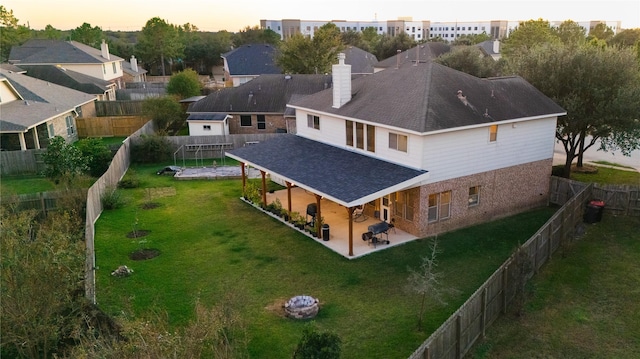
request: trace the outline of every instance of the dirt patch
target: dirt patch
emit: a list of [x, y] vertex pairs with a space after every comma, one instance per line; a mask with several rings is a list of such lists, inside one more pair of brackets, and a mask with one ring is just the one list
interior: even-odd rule
[[143, 249], [137, 250], [131, 253], [129, 257], [133, 260], [146, 260], [151, 259], [157, 257], [160, 253], [161, 252], [157, 249], [151, 249], [147, 248]]
[[162, 204], [155, 202], [146, 202], [140, 206], [141, 208], [146, 210], [149, 209], [153, 209], [158, 207]]
[[575, 173], [579, 173], [594, 174], [598, 172], [598, 167], [589, 165], [584, 165], [581, 167], [577, 167], [576, 165], [572, 165], [571, 170], [571, 171]]
[[284, 310], [284, 303], [286, 303], [287, 299], [285, 298], [279, 298], [265, 307], [266, 310], [284, 318], [286, 317], [286, 314]]
[[145, 230], [139, 229], [141, 230], [132, 231], [127, 233], [127, 238], [138, 238], [146, 236], [150, 233], [150, 230]]

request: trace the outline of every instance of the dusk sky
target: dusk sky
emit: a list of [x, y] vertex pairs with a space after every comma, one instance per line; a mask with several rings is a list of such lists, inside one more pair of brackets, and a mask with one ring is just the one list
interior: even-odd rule
[[159, 17], [172, 24], [179, 25], [191, 23], [203, 31], [215, 31], [224, 30], [236, 32], [246, 27], [259, 25], [261, 19], [278, 20], [288, 18], [306, 20], [348, 20], [353, 21], [394, 20], [400, 17], [411, 17], [414, 21], [429, 20], [437, 22], [450, 21], [527, 20], [540, 18], [551, 21], [573, 20], [578, 21], [598, 20], [613, 21], [622, 21], [622, 28], [640, 28], [640, 0], [581, 1], [577, 0], [520, 0], [498, 1], [468, 0], [391, 0], [384, 1], [340, 0], [304, 0], [300, 1], [280, 0], [261, 1], [235, 0], [183, 0], [179, 1], [117, 0], [102, 2], [83, 0], [2, 0], [2, 5], [11, 10], [22, 25], [28, 25], [33, 29], [42, 29], [49, 24], [58, 29], [65, 30], [76, 28], [86, 22], [93, 26], [98, 26], [105, 30], [139, 31], [152, 17]]

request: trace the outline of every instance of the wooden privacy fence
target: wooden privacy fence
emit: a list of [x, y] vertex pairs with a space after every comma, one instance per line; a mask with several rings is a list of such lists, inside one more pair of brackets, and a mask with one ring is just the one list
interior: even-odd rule
[[101, 117], [106, 116], [117, 116], [140, 115], [143, 113], [142, 108], [143, 100], [119, 100], [115, 101], [96, 101], [95, 104], [96, 112], [97, 116]]
[[0, 174], [3, 175], [32, 174], [42, 173], [45, 169], [44, 163], [42, 160], [42, 153], [46, 150], [40, 149], [31, 149], [24, 151], [0, 151]]
[[[604, 213], [615, 215], [640, 216], [640, 186], [622, 185], [609, 185], [593, 184], [592, 196], [591, 200], [600, 200], [605, 202]], [[569, 199], [588, 184], [560, 177], [551, 177], [550, 199], [550, 203], [558, 205], [563, 205]]]
[[142, 127], [124, 141], [113, 158], [109, 167], [105, 173], [91, 186], [87, 192], [86, 209], [85, 234], [86, 252], [85, 275], [85, 296], [95, 304], [96, 303], [95, 286], [95, 223], [101, 214], [103, 209], [101, 199], [106, 192], [114, 189], [125, 174], [130, 164], [130, 156], [131, 138], [140, 136], [144, 134], [150, 135], [155, 133], [153, 121], [149, 121]]
[[457, 359], [465, 356], [478, 339], [484, 337], [486, 329], [515, 303], [525, 284], [552, 256], [558, 249], [573, 240], [576, 226], [581, 223], [585, 203], [592, 197], [592, 185], [586, 185], [564, 204], [530, 239], [517, 249], [515, 253], [457, 310], [411, 355], [408, 359]]
[[80, 118], [76, 119], [78, 132], [78, 136], [82, 138], [87, 137], [125, 137], [131, 135], [149, 121], [149, 118], [142, 116], [108, 116], [104, 117]]
[[243, 147], [249, 144], [261, 142], [279, 136], [284, 135], [279, 133], [271, 133], [267, 134], [241, 134], [223, 135], [201, 136], [172, 136], [166, 137], [172, 145], [172, 150], [174, 154], [174, 165], [181, 165], [183, 160], [210, 158], [219, 158], [223, 156], [226, 150]]
[[86, 192], [82, 189], [71, 189], [66, 191], [53, 191], [34, 193], [15, 195], [6, 197], [2, 199], [4, 205], [13, 206], [15, 209], [20, 211], [33, 209], [45, 216], [50, 212], [58, 209], [60, 202], [73, 197], [80, 198], [81, 201], [86, 197]]

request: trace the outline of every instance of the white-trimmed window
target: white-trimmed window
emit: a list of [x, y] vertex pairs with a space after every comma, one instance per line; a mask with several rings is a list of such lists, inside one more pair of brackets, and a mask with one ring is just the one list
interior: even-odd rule
[[67, 115], [65, 118], [66, 125], [67, 131], [67, 135], [71, 136], [72, 135], [75, 133], [74, 125], [74, 121], [72, 116], [71, 115]]
[[53, 123], [49, 123], [48, 126], [48, 137], [51, 138], [55, 137], [55, 130], [54, 125]]
[[248, 127], [252, 126], [251, 115], [241, 115], [240, 118], [240, 125], [243, 127]]
[[470, 207], [475, 206], [479, 204], [480, 188], [480, 186], [474, 186], [469, 188], [468, 206]]
[[450, 217], [451, 203], [451, 191], [446, 191], [440, 193], [430, 194], [428, 200], [428, 222], [433, 222], [446, 219]]
[[407, 147], [408, 137], [405, 135], [403, 135], [395, 133], [389, 133], [389, 148], [404, 152], [407, 152]]
[[103, 68], [103, 74], [107, 75], [106, 74], [106, 66], [103, 62], [102, 66]]
[[258, 129], [266, 129], [266, 119], [265, 115], [257, 115], [257, 125]]
[[307, 117], [307, 124], [309, 128], [311, 128], [319, 130], [320, 128], [319, 116], [308, 114]]
[[375, 126], [371, 125], [366, 125], [362, 123], [347, 120], [345, 121], [346, 139], [346, 145], [348, 146], [355, 147], [361, 149], [365, 149], [370, 152], [375, 152]]
[[495, 142], [497, 141], [498, 129], [498, 125], [491, 125], [489, 128], [489, 141], [491, 142]]
[[113, 62], [112, 65], [113, 73], [116, 74], [117, 72], [116, 62]]
[[206, 131], [211, 131], [211, 125], [203, 125], [203, 130]]
[[410, 191], [404, 191], [395, 193], [394, 214], [396, 216], [405, 219], [409, 221], [413, 221], [414, 217], [413, 202], [413, 197]]

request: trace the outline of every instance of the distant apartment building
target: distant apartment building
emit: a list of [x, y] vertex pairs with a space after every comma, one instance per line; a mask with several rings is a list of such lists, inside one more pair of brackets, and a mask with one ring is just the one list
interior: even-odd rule
[[[279, 20], [260, 20], [261, 29], [269, 29], [279, 34], [283, 40], [298, 34], [313, 37], [316, 31], [322, 26], [328, 23], [334, 23], [341, 32], [355, 31], [360, 32], [369, 27], [374, 28], [378, 34], [383, 35], [397, 36], [401, 33], [405, 33], [414, 40], [418, 42], [441, 38], [447, 41], [453, 41], [457, 38], [464, 35], [476, 35], [486, 33], [494, 39], [502, 39], [508, 37], [510, 32], [518, 26], [521, 21], [498, 20], [462, 22], [455, 21], [447, 22], [413, 21], [411, 17], [402, 17], [396, 20], [380, 21], [362, 21], [332, 20], [328, 21], [316, 20], [285, 19]], [[617, 34], [621, 29], [621, 21], [592, 20], [576, 22], [589, 32], [598, 24], [602, 23], [611, 28]], [[550, 25], [556, 27], [560, 24], [564, 21], [550, 21]]]

